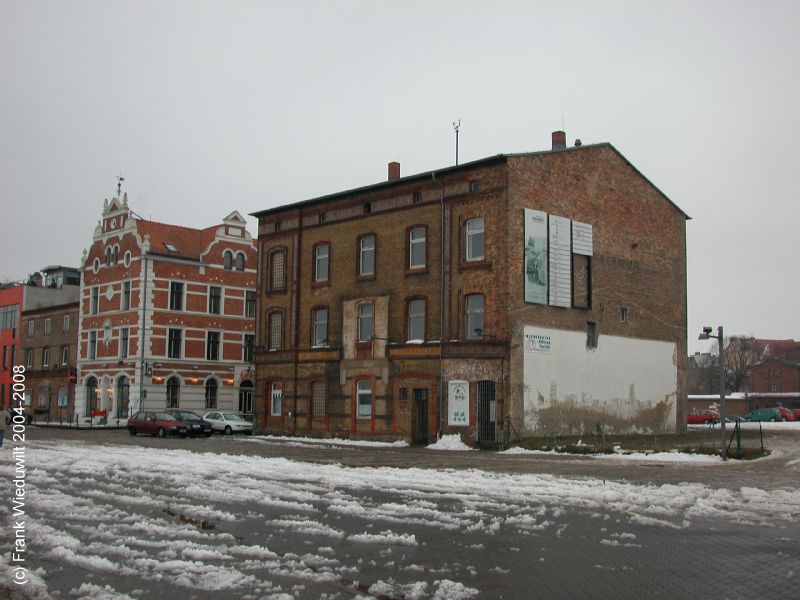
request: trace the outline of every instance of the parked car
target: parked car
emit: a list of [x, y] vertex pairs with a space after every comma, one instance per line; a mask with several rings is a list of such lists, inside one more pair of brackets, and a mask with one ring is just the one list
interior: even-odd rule
[[205, 414], [203, 418], [211, 423], [213, 431], [221, 432], [226, 435], [230, 435], [238, 432], [242, 432], [248, 435], [252, 434], [253, 426], [252, 422], [248, 421], [236, 413], [219, 411], [212, 411]]
[[212, 435], [212, 424], [204, 419], [196, 413], [189, 411], [174, 409], [166, 411], [166, 413], [173, 416], [180, 421], [186, 423], [189, 428], [189, 436], [198, 436], [202, 435], [207, 437]]
[[189, 432], [189, 428], [187, 424], [164, 412], [146, 412], [142, 411], [129, 418], [127, 426], [128, 430], [131, 435], [136, 435], [139, 433], [147, 433], [161, 437], [168, 435], [179, 435], [185, 438]]
[[794, 416], [796, 421], [800, 421], [800, 409], [792, 409], [792, 412]]
[[719, 421], [719, 414], [718, 412], [706, 409], [704, 410], [697, 410], [693, 411], [687, 415], [687, 424], [704, 424], [715, 423]]
[[776, 422], [781, 420], [781, 414], [776, 408], [762, 408], [752, 411], [745, 416], [746, 420], [751, 421], [769, 421]]
[[792, 410], [787, 408], [781, 407], [775, 407], [781, 415], [781, 419], [779, 420], [786, 421], [795, 421], [795, 416]]

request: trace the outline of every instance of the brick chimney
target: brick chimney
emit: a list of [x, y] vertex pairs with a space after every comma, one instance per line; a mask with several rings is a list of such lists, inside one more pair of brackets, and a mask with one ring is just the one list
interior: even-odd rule
[[388, 163], [388, 181], [398, 180], [400, 177], [400, 163], [395, 161]]
[[563, 131], [553, 131], [552, 134], [552, 150], [562, 150], [566, 149], [566, 133]]

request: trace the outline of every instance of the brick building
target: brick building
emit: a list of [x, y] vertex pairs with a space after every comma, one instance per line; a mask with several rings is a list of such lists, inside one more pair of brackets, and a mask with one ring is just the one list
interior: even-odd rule
[[0, 372], [0, 397], [6, 407], [11, 406], [13, 374], [12, 369], [15, 364], [26, 367], [25, 377], [26, 391], [25, 405], [31, 406], [31, 389], [38, 385], [37, 377], [42, 374], [28, 367], [26, 358], [29, 326], [24, 317], [28, 313], [38, 311], [49, 311], [52, 307], [63, 305], [77, 300], [79, 275], [76, 269], [65, 267], [48, 267], [30, 277], [27, 281], [4, 286], [0, 291], [0, 345], [2, 349], [2, 368]]
[[800, 342], [792, 340], [756, 340], [760, 351], [760, 359], [750, 370], [751, 391], [755, 394], [774, 393], [800, 392]]
[[21, 338], [19, 362], [26, 366], [26, 384], [28, 389], [26, 401], [26, 411], [31, 419], [39, 421], [70, 421], [74, 410], [75, 372], [77, 361], [78, 320], [80, 273], [78, 269], [63, 267], [47, 267], [41, 271], [41, 284], [48, 293], [48, 297], [37, 303], [37, 307], [23, 310], [21, 314]]
[[259, 313], [256, 351], [258, 426], [268, 431], [428, 442], [440, 434], [458, 432], [469, 443], [492, 444], [509, 431], [595, 431], [597, 426], [618, 430], [674, 430], [684, 420], [686, 385], [686, 291], [685, 214], [645, 178], [610, 143], [566, 148], [564, 132], [555, 132], [552, 151], [497, 156], [402, 178], [399, 163], [389, 163], [389, 181], [259, 212]]
[[91, 247], [84, 257], [80, 299], [80, 331], [75, 412], [80, 418], [101, 417], [106, 410], [110, 419], [123, 419], [136, 410], [175, 407], [202, 412], [211, 407], [252, 414], [253, 380], [252, 358], [255, 323], [256, 247], [241, 215], [234, 211], [219, 224], [199, 230], [140, 219], [129, 210], [126, 196], [106, 201]]

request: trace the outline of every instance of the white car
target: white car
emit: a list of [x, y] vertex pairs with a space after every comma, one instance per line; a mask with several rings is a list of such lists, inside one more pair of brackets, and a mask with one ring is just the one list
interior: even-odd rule
[[224, 433], [226, 435], [230, 435], [234, 433], [241, 432], [248, 435], [252, 434], [253, 428], [252, 422], [246, 420], [238, 414], [232, 412], [212, 411], [205, 414], [203, 417], [206, 421], [210, 422], [212, 426], [212, 431]]

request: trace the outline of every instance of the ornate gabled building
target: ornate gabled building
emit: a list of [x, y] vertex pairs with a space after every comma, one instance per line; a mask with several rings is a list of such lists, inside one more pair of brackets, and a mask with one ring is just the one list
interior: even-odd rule
[[137, 410], [176, 407], [202, 412], [213, 407], [252, 414], [253, 382], [252, 367], [256, 306], [255, 288], [257, 255], [253, 239], [247, 231], [245, 219], [235, 210], [219, 224], [200, 230], [141, 219], [129, 210], [127, 194], [105, 202], [91, 245], [82, 262], [78, 372], [75, 413], [78, 419], [103, 418], [122, 420]]

